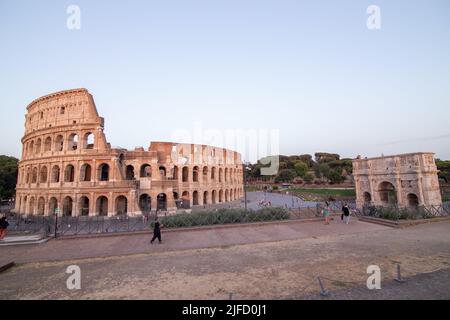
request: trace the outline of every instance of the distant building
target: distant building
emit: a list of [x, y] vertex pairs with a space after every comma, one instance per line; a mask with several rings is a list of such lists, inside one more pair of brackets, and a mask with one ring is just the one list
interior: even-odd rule
[[438, 206], [442, 205], [442, 201], [438, 178], [438, 171], [435, 162], [433, 153], [418, 152], [420, 153], [413, 153], [362, 159], [358, 158], [353, 161], [353, 174], [355, 182], [357, 201], [357, 207], [361, 208], [365, 205], [383, 206], [396, 205], [403, 207], [430, 206]]

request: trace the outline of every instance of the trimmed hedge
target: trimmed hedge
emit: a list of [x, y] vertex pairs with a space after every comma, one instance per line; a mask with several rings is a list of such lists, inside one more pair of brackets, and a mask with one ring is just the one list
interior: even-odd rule
[[[214, 211], [210, 211], [193, 213], [186, 213], [163, 217], [160, 220], [161, 224], [166, 228], [172, 228], [189, 227], [211, 225], [256, 222], [265, 221], [286, 220], [290, 218], [289, 213], [283, 208], [274, 207], [270, 208], [263, 208], [256, 211], [250, 210], [246, 211], [243, 209], [219, 209]], [[151, 227], [153, 228], [155, 222], [151, 222]]]

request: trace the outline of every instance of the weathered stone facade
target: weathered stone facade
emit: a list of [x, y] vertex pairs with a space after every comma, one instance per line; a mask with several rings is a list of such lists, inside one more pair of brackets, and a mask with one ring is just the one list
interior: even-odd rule
[[366, 159], [355, 159], [353, 162], [353, 174], [355, 182], [358, 209], [362, 207], [366, 204], [377, 206], [397, 205], [401, 207], [430, 206], [441, 206], [442, 202], [436, 166], [433, 153], [413, 153], [406, 154]]
[[98, 215], [111, 216], [119, 214], [135, 215], [157, 210], [173, 212], [179, 207], [187, 207], [232, 201], [241, 198], [243, 194], [242, 161], [239, 153], [225, 149], [203, 145], [181, 144], [166, 142], [152, 142], [147, 150], [139, 147], [132, 151], [114, 148], [107, 142], [104, 132], [104, 119], [99, 116], [92, 95], [85, 89], [75, 89], [54, 93], [34, 100], [27, 108], [22, 156], [19, 166], [15, 211], [20, 213], [42, 215], [53, 214], [58, 207], [64, 215], [78, 216], [83, 215], [93, 216]]

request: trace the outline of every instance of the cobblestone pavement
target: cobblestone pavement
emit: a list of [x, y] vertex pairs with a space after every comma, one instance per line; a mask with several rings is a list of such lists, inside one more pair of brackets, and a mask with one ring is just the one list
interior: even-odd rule
[[[253, 228], [249, 227], [166, 234], [166, 244], [143, 247], [142, 243], [148, 241], [148, 237], [138, 236], [52, 241], [43, 246], [29, 248], [18, 256], [22, 261], [29, 261], [0, 274], [0, 299], [226, 299], [231, 291], [236, 299], [320, 299], [316, 277], [321, 276], [327, 289], [332, 292], [331, 299], [407, 299], [418, 297], [433, 299], [449, 299], [450, 239], [450, 222], [433, 223], [404, 229], [393, 229], [355, 221], [347, 226], [336, 220], [328, 227], [320, 223], [292, 223]], [[369, 292], [364, 286], [368, 276], [366, 272], [367, 266], [376, 264], [382, 269], [382, 289], [376, 292]], [[82, 290], [68, 290], [66, 286], [66, 267], [73, 264], [81, 268]], [[403, 276], [409, 281], [403, 284], [393, 284], [396, 263], [401, 263]], [[43, 262], [31, 262], [38, 259], [45, 261], [56, 257], [68, 260]], [[109, 257], [104, 252], [117, 254]], [[8, 252], [0, 249], [1, 256]], [[91, 258], [101, 254], [105, 257]]]

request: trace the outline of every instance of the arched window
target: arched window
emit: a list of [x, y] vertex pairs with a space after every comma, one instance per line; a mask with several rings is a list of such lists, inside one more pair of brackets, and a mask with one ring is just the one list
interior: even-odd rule
[[183, 167], [182, 172], [182, 182], [187, 182], [188, 180], [188, 179], [189, 173], [188, 175], [189, 170], [188, 167]]
[[173, 171], [173, 180], [178, 180], [178, 167], [176, 166], [174, 166]]
[[28, 214], [33, 215], [35, 212], [35, 198], [33, 197], [31, 197], [29, 203]]
[[39, 138], [36, 143], [35, 148], [35, 153], [36, 155], [40, 154], [41, 150], [42, 140]]
[[126, 168], [126, 180], [133, 180], [135, 179], [134, 168], [132, 165], [128, 165]]
[[74, 182], [75, 170], [73, 165], [69, 164], [70, 165], [67, 165], [65, 170], [64, 177], [64, 182]]
[[83, 140], [84, 145], [84, 149], [94, 149], [94, 137], [93, 133], [89, 132], [85, 134]]
[[182, 207], [186, 209], [190, 208], [190, 196], [188, 191], [184, 191], [182, 194], [182, 203], [183, 201]]
[[199, 181], [198, 178], [198, 173], [199, 169], [196, 165], [193, 169], [193, 182], [197, 182]]
[[417, 195], [412, 193], [411, 193], [407, 195], [408, 206], [412, 208], [415, 208], [419, 206], [419, 200]]
[[35, 153], [34, 146], [35, 142], [34, 144], [34, 140], [30, 142], [29, 147], [29, 151], [28, 149], [27, 155], [31, 156], [32, 155]]
[[141, 166], [140, 173], [140, 177], [151, 177], [151, 172], [152, 174], [151, 167], [149, 164], [144, 164]]
[[372, 200], [371, 198], [371, 194], [368, 192], [364, 192], [363, 196], [364, 200], [364, 204], [370, 204]]
[[204, 191], [203, 198], [203, 203], [204, 205], [208, 204], [208, 191]]
[[216, 203], [216, 194], [217, 194], [216, 190], [213, 190], [212, 192], [211, 203], [214, 204]]
[[128, 202], [126, 197], [121, 195], [122, 196], [117, 197], [115, 202], [116, 212], [117, 215], [122, 215], [127, 214], [127, 210]]
[[164, 166], [160, 166], [159, 169], [159, 171], [161, 175], [161, 177], [166, 177], [166, 168]]
[[206, 166], [204, 167], [203, 168], [203, 182], [206, 182], [208, 177], [208, 167]]
[[54, 150], [57, 151], [62, 151], [63, 149], [64, 143], [64, 139], [62, 135], [58, 135], [55, 140], [55, 145]]
[[221, 168], [219, 168], [219, 183], [221, 183], [223, 179], [223, 169]]
[[40, 183], [46, 183], [47, 181], [48, 170], [46, 166], [42, 166], [44, 167], [41, 167], [40, 172]]
[[99, 174], [98, 177], [99, 181], [109, 181], [109, 165], [105, 163], [104, 163], [99, 166], [99, 171], [98, 169]]
[[56, 165], [54, 167], [53, 165], [51, 176], [51, 182], [54, 183], [58, 183], [60, 180], [60, 167]]
[[219, 203], [223, 202], [223, 190], [219, 190]]
[[96, 212], [97, 212], [99, 216], [107, 216], [108, 214], [108, 198], [104, 196], [101, 196], [97, 198], [96, 205]]
[[150, 213], [151, 209], [151, 197], [147, 194], [142, 194], [139, 198], [139, 207], [142, 213], [145, 214], [146, 214]]
[[68, 141], [68, 149], [69, 151], [73, 151], [77, 150], [78, 146], [78, 135], [74, 133], [70, 135]]
[[49, 203], [49, 215], [54, 215], [58, 206], [57, 199], [55, 197], [51, 197], [53, 198], [50, 198]]
[[214, 181], [215, 181], [216, 177], [216, 167], [212, 167], [211, 172], [211, 180]]
[[167, 197], [165, 193], [159, 193], [157, 197], [157, 210], [166, 211], [167, 209]]
[[51, 137], [47, 137], [45, 140], [44, 145], [44, 152], [48, 152], [51, 151], [52, 140]]
[[88, 197], [84, 196], [82, 196], [79, 200], [79, 215], [82, 216], [89, 216], [89, 207], [90, 201]]
[[35, 184], [36, 182], [37, 184], [38, 170], [36, 166], [34, 169], [33, 167], [32, 174], [32, 179], [31, 183]]
[[41, 196], [38, 200], [37, 214], [40, 215], [44, 215], [45, 211], [45, 199], [42, 197]]
[[83, 164], [81, 167], [80, 172], [80, 181], [84, 182], [88, 182], [91, 181], [92, 177], [92, 170], [91, 165], [87, 164]]
[[64, 198], [63, 205], [63, 215], [66, 216], [72, 216], [73, 202], [72, 198], [68, 196]]
[[199, 205], [198, 192], [199, 191], [194, 191], [192, 195], [193, 201], [193, 205]]
[[224, 181], [227, 182], [228, 180], [228, 168], [225, 168], [225, 170]]

